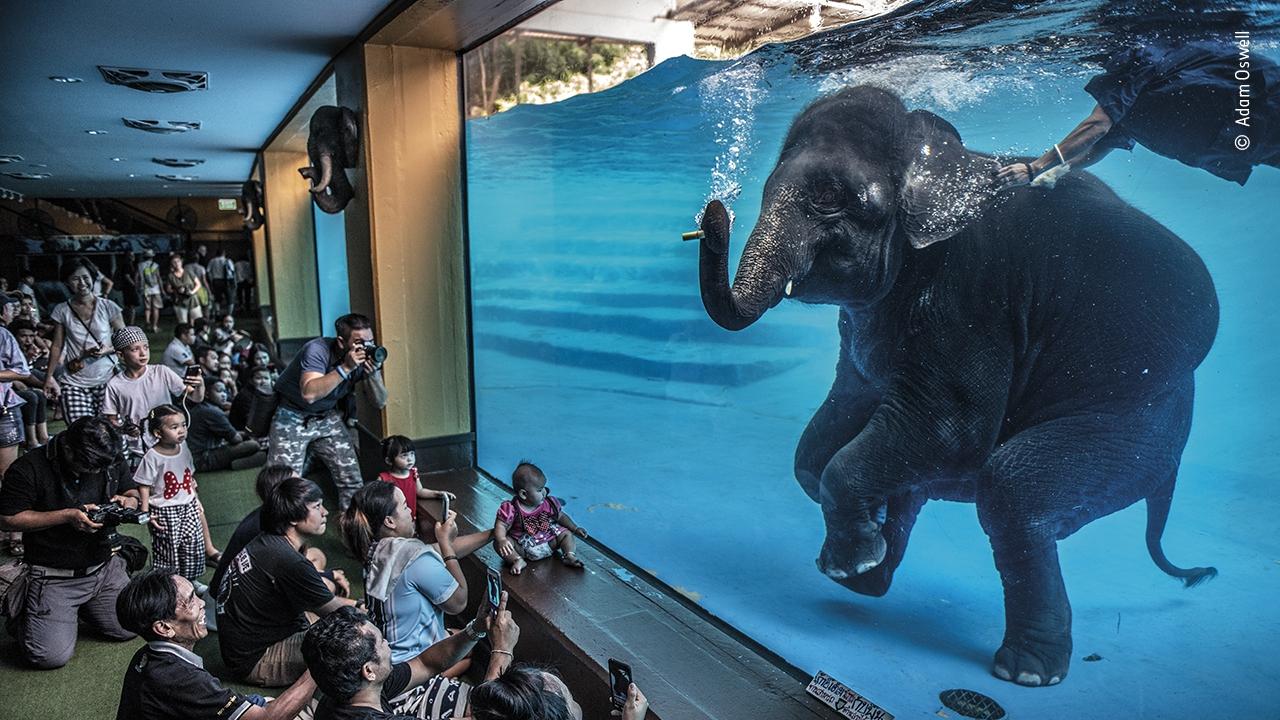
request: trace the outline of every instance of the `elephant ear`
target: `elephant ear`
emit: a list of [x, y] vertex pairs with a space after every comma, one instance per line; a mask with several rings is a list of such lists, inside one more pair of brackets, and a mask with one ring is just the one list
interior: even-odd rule
[[342, 167], [356, 167], [358, 163], [360, 140], [358, 115], [352, 109], [342, 106], [338, 130], [344, 157], [342, 163]]
[[918, 110], [909, 113], [909, 137], [899, 212], [899, 220], [913, 247], [919, 249], [954, 236], [988, 210], [997, 195], [993, 178], [997, 166], [994, 160], [975, 155], [964, 148], [960, 135], [950, 123], [930, 112]]

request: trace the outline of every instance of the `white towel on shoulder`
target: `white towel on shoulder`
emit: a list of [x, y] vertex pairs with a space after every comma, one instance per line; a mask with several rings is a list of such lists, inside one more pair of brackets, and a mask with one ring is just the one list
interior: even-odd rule
[[426, 553], [432, 553], [440, 560], [439, 552], [431, 545], [427, 544], [416, 538], [407, 538], [397, 537], [380, 539], [375, 547], [369, 564], [366, 569], [366, 594], [380, 601], [386, 601], [395, 582], [410, 564]]

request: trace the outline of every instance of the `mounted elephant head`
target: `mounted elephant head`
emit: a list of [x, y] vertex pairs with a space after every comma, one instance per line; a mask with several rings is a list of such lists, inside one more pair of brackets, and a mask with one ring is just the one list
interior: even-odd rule
[[359, 124], [355, 112], [348, 108], [335, 106], [322, 106], [315, 111], [310, 119], [307, 149], [311, 166], [299, 169], [299, 173], [311, 183], [310, 191], [317, 206], [326, 213], [335, 214], [342, 211], [354, 195], [354, 190], [345, 173], [345, 168], [354, 167], [358, 161], [359, 139]]
[[893, 93], [873, 87], [857, 86], [816, 101], [795, 120], [785, 140], [778, 163], [766, 182], [759, 219], [747, 242], [731, 288], [728, 282], [729, 217], [720, 201], [712, 201], [703, 213], [699, 284], [705, 308], [714, 322], [731, 331], [746, 328], [784, 297], [856, 308], [872, 304], [888, 294], [908, 253], [956, 235], [988, 209], [995, 196], [993, 159], [966, 151], [955, 127], [926, 110], [909, 111]]
[[255, 180], [247, 180], [242, 186], [240, 202], [242, 215], [245, 227], [250, 230], [255, 230], [261, 227], [264, 221], [264, 213], [262, 189], [261, 184]]

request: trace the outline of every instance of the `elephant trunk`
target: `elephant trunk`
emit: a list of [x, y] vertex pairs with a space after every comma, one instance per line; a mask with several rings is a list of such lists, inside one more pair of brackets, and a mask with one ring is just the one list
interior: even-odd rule
[[743, 252], [732, 286], [728, 283], [728, 252], [730, 223], [726, 208], [714, 199], [705, 210], [701, 226], [704, 234], [700, 250], [700, 289], [704, 306], [710, 318], [724, 329], [735, 331], [748, 327], [780, 300], [784, 292], [790, 293], [790, 259], [779, 254], [782, 244], [779, 234], [783, 230], [785, 213], [775, 202], [763, 213]]

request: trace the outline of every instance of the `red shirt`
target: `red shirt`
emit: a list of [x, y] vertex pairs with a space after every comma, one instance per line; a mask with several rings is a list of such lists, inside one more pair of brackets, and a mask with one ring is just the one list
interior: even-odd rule
[[400, 489], [404, 495], [412, 516], [416, 523], [417, 511], [417, 500], [418, 472], [416, 467], [410, 467], [408, 476], [403, 478], [396, 477], [389, 471], [382, 472], [379, 476], [380, 480], [391, 483]]

